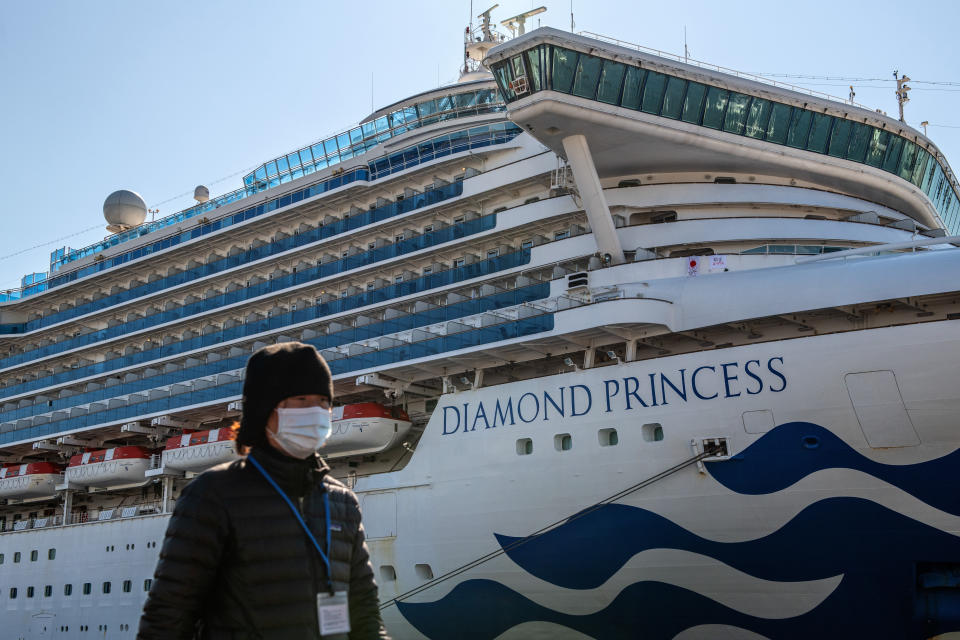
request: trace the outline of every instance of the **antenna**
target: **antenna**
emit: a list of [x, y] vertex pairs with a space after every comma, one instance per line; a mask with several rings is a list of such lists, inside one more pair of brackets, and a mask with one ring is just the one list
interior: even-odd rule
[[546, 11], [546, 6], [541, 6], [539, 7], [510, 18], [501, 22], [501, 25], [509, 29], [514, 37], [525, 34], [525, 23], [527, 18], [537, 15]]
[[922, 126], [924, 130], [924, 135], [927, 136], [927, 128], [929, 125], [929, 121], [924, 121], [920, 123], [920, 126]]
[[854, 104], [855, 93], [854, 89], [852, 85], [850, 85], [849, 88], [849, 98], [850, 104]]
[[894, 70], [893, 75], [897, 84], [896, 96], [897, 98], [899, 109], [899, 120], [905, 124], [904, 113], [904, 104], [909, 101], [908, 92], [912, 89], [905, 84], [912, 80], [906, 75], [898, 76], [898, 70]]
[[574, 20], [573, 5], [573, 0], [570, 0], [570, 27], [571, 33], [574, 32], [575, 26]]
[[482, 31], [485, 41], [495, 41], [494, 35], [491, 29], [491, 12], [499, 6], [499, 4], [495, 4], [477, 16], [482, 21], [480, 27]]
[[690, 52], [687, 44], [687, 28], [685, 24], [684, 29], [684, 59], [685, 63], [688, 62]]

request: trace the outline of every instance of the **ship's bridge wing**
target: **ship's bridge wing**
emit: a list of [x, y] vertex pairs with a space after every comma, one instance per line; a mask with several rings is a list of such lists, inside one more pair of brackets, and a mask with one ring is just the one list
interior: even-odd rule
[[563, 140], [576, 134], [585, 135], [599, 178], [650, 173], [690, 172], [721, 176], [728, 172], [792, 178], [871, 200], [902, 211], [931, 228], [946, 226], [954, 233], [960, 231], [960, 205], [955, 178], [942, 155], [925, 136], [900, 122], [873, 111], [702, 68], [549, 28], [541, 28], [492, 49], [483, 62], [492, 70], [508, 106], [509, 117], [557, 153], [566, 157]]

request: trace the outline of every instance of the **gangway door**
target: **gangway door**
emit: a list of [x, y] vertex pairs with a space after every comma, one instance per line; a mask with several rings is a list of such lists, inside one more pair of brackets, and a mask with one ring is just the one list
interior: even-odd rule
[[847, 389], [857, 417], [868, 444], [874, 448], [893, 448], [919, 445], [920, 440], [905, 407], [894, 372], [887, 370], [846, 374], [845, 379]]

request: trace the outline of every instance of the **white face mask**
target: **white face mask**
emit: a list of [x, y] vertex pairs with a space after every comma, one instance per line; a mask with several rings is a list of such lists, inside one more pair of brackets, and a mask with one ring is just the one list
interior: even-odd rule
[[278, 431], [273, 436], [274, 443], [282, 451], [292, 457], [303, 459], [313, 454], [325, 443], [331, 432], [331, 410], [320, 407], [308, 407], [304, 408], [277, 408], [278, 422]]

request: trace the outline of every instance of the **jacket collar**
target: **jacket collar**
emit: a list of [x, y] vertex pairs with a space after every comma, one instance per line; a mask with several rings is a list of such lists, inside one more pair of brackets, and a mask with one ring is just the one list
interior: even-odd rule
[[319, 455], [315, 454], [305, 459], [292, 458], [278, 451], [271, 446], [255, 447], [251, 453], [255, 458], [284, 491], [291, 496], [304, 496], [310, 487], [321, 484], [323, 477], [329, 472], [329, 468]]

